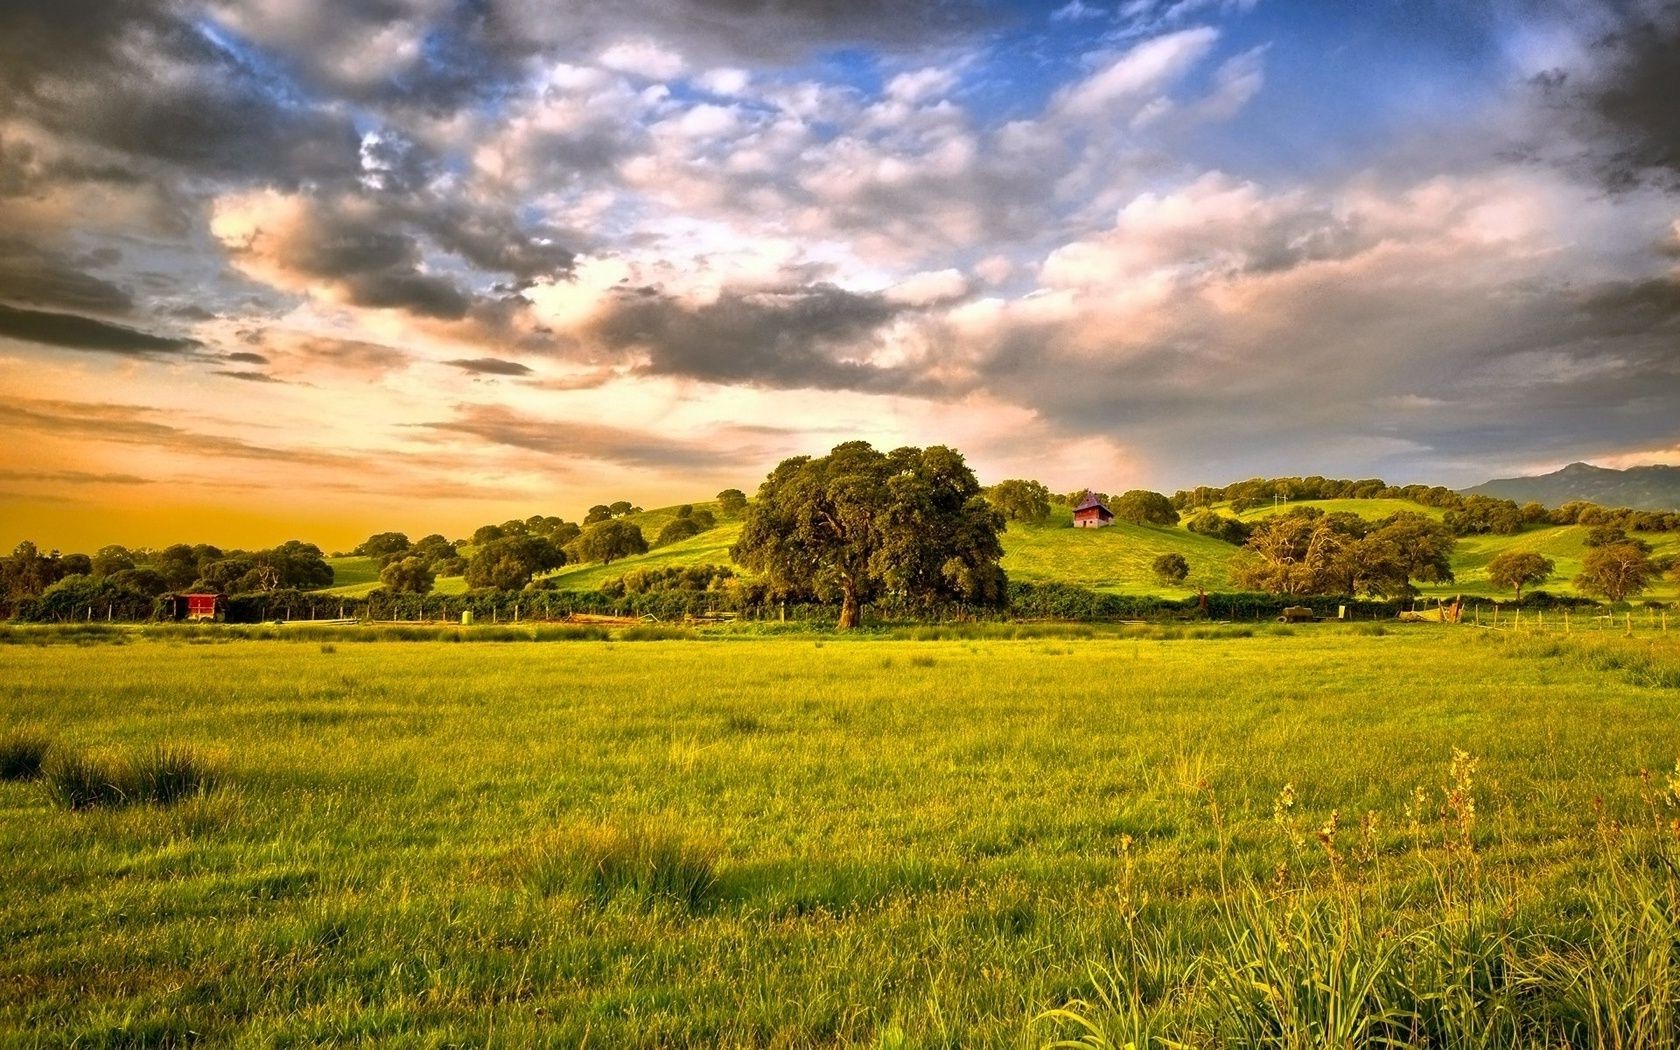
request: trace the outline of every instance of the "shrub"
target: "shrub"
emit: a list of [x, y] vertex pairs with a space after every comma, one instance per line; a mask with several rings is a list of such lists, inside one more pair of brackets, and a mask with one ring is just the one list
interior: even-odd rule
[[23, 729], [12, 729], [0, 738], [0, 780], [13, 781], [32, 781], [41, 777], [44, 759], [50, 748], [50, 740], [40, 733]]

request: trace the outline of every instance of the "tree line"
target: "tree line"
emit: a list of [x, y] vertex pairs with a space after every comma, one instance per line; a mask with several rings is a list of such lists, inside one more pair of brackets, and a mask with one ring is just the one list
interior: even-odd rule
[[[943, 607], [1000, 608], [1010, 600], [1000, 535], [1011, 522], [1042, 522], [1086, 493], [1054, 493], [1039, 481], [1012, 478], [983, 488], [958, 451], [942, 446], [878, 451], [866, 442], [847, 442], [821, 457], [794, 456], [771, 472], [752, 501], [738, 488], [717, 493], [718, 514], [742, 519], [741, 537], [729, 553], [752, 577], [714, 566], [632, 572], [604, 586], [606, 597], [731, 592], [731, 600], [757, 606], [771, 601], [836, 605], [842, 628], [859, 625], [865, 608], [879, 603], [906, 614]], [[1310, 478], [1263, 478], [1166, 494], [1144, 490], [1096, 494], [1121, 521], [1162, 528], [1178, 525], [1234, 546], [1230, 575], [1240, 587], [1275, 596], [1403, 598], [1418, 593], [1417, 583], [1452, 583], [1451, 557], [1458, 537], [1487, 533], [1509, 534], [1540, 523], [1591, 525], [1582, 573], [1573, 581], [1583, 592], [1616, 601], [1637, 595], [1664, 573], [1680, 569], [1629, 532], [1680, 529], [1680, 515], [1604, 508], [1578, 500], [1553, 510], [1433, 487]], [[651, 544], [631, 517], [642, 510], [628, 500], [592, 506], [579, 523], [542, 515], [481, 526], [465, 539], [382, 531], [351, 550], [378, 563], [380, 584], [373, 597], [426, 596], [440, 577], [461, 576], [474, 592], [551, 591], [543, 574], [577, 561], [606, 564], [715, 529], [718, 515], [705, 507], [681, 506]], [[92, 555], [44, 553], [27, 541], [0, 562], [0, 591], [13, 615], [26, 600], [49, 612], [61, 606], [141, 609], [161, 594], [195, 589], [233, 596], [301, 593], [333, 585], [333, 573], [319, 547], [296, 540], [255, 552], [181, 543], [158, 549], [107, 546]], [[1249, 523], [1224, 512], [1278, 499], [1401, 499], [1443, 509], [1441, 519], [1405, 510], [1378, 520], [1302, 506]], [[1556, 565], [1536, 552], [1509, 551], [1491, 560], [1489, 578], [1517, 595], [1554, 577]], [[1181, 585], [1192, 568], [1180, 553], [1157, 557], [1152, 568], [1162, 584]]]

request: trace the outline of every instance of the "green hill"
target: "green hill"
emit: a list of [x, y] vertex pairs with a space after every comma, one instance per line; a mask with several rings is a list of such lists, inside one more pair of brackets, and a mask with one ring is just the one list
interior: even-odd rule
[[[1456, 579], [1452, 584], [1422, 587], [1426, 593], [1444, 595], [1459, 594], [1495, 597], [1506, 597], [1512, 592], [1493, 584], [1487, 579], [1486, 566], [1499, 553], [1518, 550], [1538, 553], [1554, 561], [1557, 573], [1552, 580], [1531, 589], [1557, 594], [1578, 594], [1571, 581], [1580, 572], [1588, 549], [1584, 542], [1590, 530], [1586, 525], [1533, 527], [1512, 535], [1481, 535], [1460, 538], [1452, 560]], [[1643, 534], [1636, 535], [1652, 546], [1655, 555], [1680, 555], [1680, 533]], [[1673, 600], [1680, 596], [1680, 586], [1669, 580], [1659, 580], [1640, 600]]]
[[1439, 521], [1445, 513], [1441, 509], [1399, 499], [1332, 499], [1328, 500], [1304, 500], [1252, 508], [1238, 515], [1242, 520], [1251, 522], [1273, 515], [1304, 507], [1311, 507], [1327, 513], [1350, 513], [1363, 518], [1375, 520], [1400, 512], [1408, 512], [1422, 514]]
[[[1057, 507], [1049, 521], [1040, 525], [1013, 521], [1003, 536], [1005, 555], [1002, 564], [1011, 579], [1028, 582], [1064, 582], [1113, 593], [1181, 596], [1195, 593], [1198, 585], [1214, 591], [1232, 589], [1225, 567], [1237, 549], [1228, 544], [1175, 527], [1134, 525], [1121, 522], [1099, 529], [1072, 529], [1070, 509]], [[1190, 564], [1191, 574], [1182, 587], [1163, 586], [1153, 574], [1152, 562], [1164, 553], [1181, 553]]]
[[[1003, 537], [1004, 567], [1012, 579], [1033, 582], [1067, 582], [1115, 593], [1193, 595], [1199, 585], [1211, 590], [1229, 590], [1231, 585], [1224, 569], [1235, 549], [1227, 544], [1174, 527], [1141, 526], [1119, 523], [1104, 529], [1076, 530], [1071, 527], [1071, 512], [1063, 506], [1045, 524], [1011, 523]], [[727, 551], [739, 536], [741, 522], [724, 520], [715, 529], [675, 544], [605, 565], [593, 563], [566, 566], [547, 577], [566, 590], [590, 590], [633, 569], [659, 568], [678, 565], [733, 564]], [[1156, 557], [1169, 551], [1183, 554], [1191, 566], [1191, 575], [1182, 587], [1164, 587], [1156, 580], [1151, 566]], [[629, 517], [652, 539], [664, 522], [674, 519], [676, 508], [664, 508]]]
[[[364, 597], [379, 586], [380, 567], [374, 558], [362, 556], [346, 556], [325, 559], [334, 572], [334, 586], [323, 589], [319, 593], [345, 597]], [[449, 595], [465, 593], [467, 588], [463, 577], [439, 577], [434, 586], [434, 593]]]
[[[1012, 580], [1037, 583], [1061, 582], [1117, 594], [1193, 595], [1198, 587], [1217, 592], [1235, 589], [1226, 569], [1237, 548], [1176, 526], [1164, 527], [1118, 523], [1104, 529], [1072, 529], [1070, 510], [1059, 506], [1045, 524], [1012, 522], [1003, 536], [1004, 567]], [[1558, 575], [1538, 589], [1557, 594], [1576, 594], [1571, 581], [1581, 570], [1588, 528], [1581, 526], [1542, 526], [1507, 536], [1475, 536], [1460, 538], [1454, 558], [1455, 583], [1423, 586], [1426, 595], [1502, 597], [1506, 592], [1487, 581], [1486, 563], [1506, 550], [1532, 550], [1556, 561]], [[590, 591], [632, 570], [698, 565], [732, 565], [728, 550], [740, 535], [740, 519], [722, 519], [714, 529], [679, 542], [609, 564], [587, 563], [568, 565], [546, 577], [565, 590]], [[1240, 516], [1252, 522], [1291, 508], [1310, 506], [1329, 512], [1350, 512], [1373, 520], [1404, 510], [1441, 518], [1441, 510], [1400, 499], [1305, 501], [1253, 508]], [[377, 586], [378, 569], [372, 558], [348, 557], [328, 560], [335, 570], [335, 586], [323, 593], [362, 596]], [[1192, 573], [1182, 586], [1163, 586], [1154, 576], [1152, 562], [1169, 551], [1185, 556]], [[627, 516], [652, 543], [678, 510], [674, 505]], [[1659, 555], [1680, 555], [1680, 534], [1643, 534]], [[1663, 600], [1680, 599], [1680, 585], [1664, 579], [1642, 597]], [[439, 578], [436, 593], [455, 594], [466, 591], [462, 577]], [[694, 508], [716, 510], [716, 504], [695, 503]]]
[[[741, 522], [726, 520], [719, 523], [715, 528], [676, 543], [650, 550], [647, 554], [619, 559], [609, 564], [583, 563], [565, 566], [545, 578], [555, 581], [560, 588], [568, 590], [596, 590], [603, 584], [634, 569], [642, 569], [697, 565], [733, 565], [728, 552], [740, 534]], [[674, 507], [632, 517], [631, 521], [663, 514], [665, 522], [674, 519]], [[651, 543], [658, 531], [644, 527], [644, 533]]]

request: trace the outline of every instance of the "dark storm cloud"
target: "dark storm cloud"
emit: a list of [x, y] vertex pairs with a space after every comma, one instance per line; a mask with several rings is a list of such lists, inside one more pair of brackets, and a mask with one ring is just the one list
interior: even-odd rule
[[46, 345], [134, 357], [181, 354], [196, 350], [202, 345], [196, 340], [180, 337], [165, 337], [79, 315], [23, 309], [0, 305], [0, 336]]
[[1606, 5], [1604, 13], [1616, 23], [1613, 29], [1598, 34], [1590, 46], [1588, 68], [1550, 71], [1537, 78], [1537, 85], [1550, 104], [1563, 129], [1584, 142], [1586, 164], [1613, 190], [1627, 190], [1652, 180], [1671, 187], [1680, 186], [1680, 87], [1680, 2], [1668, 0], [1646, 3], [1630, 0]]
[[1611, 154], [1607, 171], [1613, 181], [1634, 181], [1640, 171], [1663, 170], [1670, 181], [1680, 180], [1680, 3], [1667, 3], [1646, 18], [1637, 18], [1600, 45], [1611, 55], [1608, 81], [1589, 92], [1586, 100], [1603, 123], [1617, 138], [1620, 148]]
[[0, 237], [0, 300], [32, 306], [52, 307], [112, 314], [127, 314], [135, 305], [128, 291], [108, 281], [84, 272], [76, 265], [101, 264], [97, 259], [70, 261], [55, 253], [14, 238]]
[[0, 33], [0, 113], [22, 115], [73, 142], [174, 165], [202, 175], [255, 177], [280, 182], [341, 175], [355, 171], [357, 137], [348, 116], [289, 97], [286, 86], [266, 76], [256, 59], [219, 40], [193, 19], [188, 5], [162, 2], [86, 0], [10, 6]]
[[523, 376], [531, 374], [532, 369], [521, 363], [493, 358], [478, 358], [474, 359], [454, 359], [443, 363], [469, 373], [482, 375]]
[[712, 442], [701, 445], [670, 440], [655, 433], [533, 417], [502, 406], [462, 404], [452, 420], [419, 424], [437, 432], [469, 435], [487, 443], [568, 459], [581, 458], [599, 460], [628, 467], [687, 470], [714, 470], [722, 466], [759, 463], [766, 457], [764, 451], [755, 445], [731, 447]]
[[268, 358], [260, 354], [249, 352], [236, 352], [225, 355], [225, 360], [246, 364], [262, 365], [268, 363]]
[[879, 331], [904, 310], [879, 295], [853, 293], [828, 284], [774, 291], [725, 291], [711, 303], [689, 304], [652, 289], [627, 290], [618, 293], [592, 333], [607, 348], [645, 353], [647, 373], [780, 388], [817, 388], [897, 391], [912, 379], [901, 370], [878, 367], [858, 359], [876, 343]]

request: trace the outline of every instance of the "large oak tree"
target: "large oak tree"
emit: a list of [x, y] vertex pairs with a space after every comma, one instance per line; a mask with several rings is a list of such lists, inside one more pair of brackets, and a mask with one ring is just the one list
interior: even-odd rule
[[746, 513], [741, 537], [730, 553], [737, 562], [763, 575], [781, 592], [840, 604], [839, 626], [846, 630], [860, 625], [863, 607], [879, 600], [892, 600], [907, 608], [951, 600], [998, 606], [1006, 599], [1006, 579], [1000, 565], [1003, 518], [985, 499], [980, 486], [959, 452], [946, 447], [902, 448], [884, 454], [863, 441], [841, 444], [823, 458], [797, 457], [783, 461], [767, 478]]

